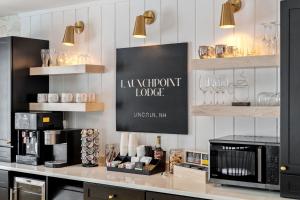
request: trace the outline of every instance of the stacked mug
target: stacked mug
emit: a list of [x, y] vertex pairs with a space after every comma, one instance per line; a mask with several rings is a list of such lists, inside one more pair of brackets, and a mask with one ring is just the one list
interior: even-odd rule
[[82, 146], [81, 154], [82, 166], [87, 167], [93, 167], [98, 166], [99, 158], [99, 141], [100, 131], [97, 129], [83, 129], [81, 133], [81, 148]]
[[71, 102], [80, 103], [95, 103], [96, 101], [96, 94], [94, 93], [74, 93], [76, 94], [68, 93], [60, 93], [62, 94], [54, 93], [48, 93], [50, 94], [44, 93], [39, 93], [37, 96], [37, 102], [40, 103], [73, 103]]

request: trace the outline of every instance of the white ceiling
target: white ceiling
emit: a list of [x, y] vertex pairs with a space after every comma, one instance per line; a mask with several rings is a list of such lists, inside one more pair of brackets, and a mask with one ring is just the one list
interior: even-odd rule
[[84, 3], [90, 1], [96, 1], [94, 0], [0, 0], [0, 16], [4, 16], [17, 14], [22, 12], [26, 12], [30, 11], [47, 9], [52, 8], [80, 3]]

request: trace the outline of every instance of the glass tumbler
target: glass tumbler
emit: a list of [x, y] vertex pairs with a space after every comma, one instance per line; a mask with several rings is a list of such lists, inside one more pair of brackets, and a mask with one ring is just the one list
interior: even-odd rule
[[41, 53], [42, 67], [48, 67], [50, 57], [49, 53], [49, 49], [43, 49], [42, 48]]

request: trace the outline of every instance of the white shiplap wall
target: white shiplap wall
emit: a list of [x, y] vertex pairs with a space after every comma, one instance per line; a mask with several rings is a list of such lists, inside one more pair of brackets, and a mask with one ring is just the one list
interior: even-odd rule
[[[61, 51], [67, 51], [73, 53], [90, 54], [92, 62], [106, 65], [106, 73], [99, 75], [84, 75], [51, 77], [51, 92], [76, 92], [80, 91], [97, 92], [99, 101], [105, 102], [106, 108], [103, 113], [68, 113], [69, 126], [83, 128], [87, 127], [100, 128], [103, 132], [103, 138], [102, 143], [118, 143], [119, 135], [115, 130], [115, 88], [116, 48], [140, 46], [142, 45], [184, 42], [190, 42], [190, 57], [197, 57], [197, 46], [207, 44], [212, 45], [221, 43], [232, 44], [242, 47], [246, 50], [253, 46], [253, 43], [259, 44], [260, 39], [263, 34], [262, 22], [279, 21], [279, 0], [244, 0], [243, 9], [235, 15], [237, 25], [235, 29], [223, 30], [218, 27], [220, 15], [221, 5], [225, 0], [104, 0], [95, 2], [60, 8], [20, 14], [22, 36], [46, 39], [50, 40], [51, 47]], [[230, 134], [257, 135], [263, 135], [278, 136], [278, 121], [274, 119], [265, 119], [241, 117], [189, 117], [189, 135], [185, 136], [169, 135], [162, 135], [163, 148], [167, 149], [179, 147], [207, 151], [208, 139]], [[279, 88], [279, 69], [249, 69], [243, 71], [248, 75], [251, 86], [250, 93], [251, 101], [254, 102], [258, 93], [264, 91], [276, 92]], [[233, 81], [241, 70], [229, 70], [210, 72], [192, 72], [189, 68], [189, 93], [190, 105], [199, 104], [204, 100], [196, 84], [200, 76], [206, 73], [225, 74]], [[147, 27], [148, 35], [146, 39], [136, 39], [131, 36], [136, 16], [141, 14], [148, 9], [154, 10], [158, 15], [155, 24]], [[72, 48], [62, 46], [61, 42], [66, 25], [72, 24], [77, 20], [83, 20], [86, 24], [86, 29], [77, 39], [76, 46]], [[156, 135], [142, 133], [139, 138], [141, 144], [154, 144]], [[226, 95], [227, 102], [232, 100], [232, 96]]]

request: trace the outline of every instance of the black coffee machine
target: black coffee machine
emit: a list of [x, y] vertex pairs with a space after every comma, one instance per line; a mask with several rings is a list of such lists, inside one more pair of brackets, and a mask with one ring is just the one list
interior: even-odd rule
[[67, 129], [63, 130], [50, 130], [44, 131], [45, 136], [44, 139], [45, 139], [44, 144], [48, 147], [46, 148], [51, 148], [51, 158], [45, 161], [45, 167], [56, 168], [58, 168], [82, 163], [81, 162], [81, 129]]
[[17, 130], [18, 138], [18, 151], [16, 157], [16, 162], [18, 163], [32, 165], [39, 165], [43, 164], [47, 160], [51, 160], [52, 158], [51, 153], [52, 155], [52, 147], [45, 145], [44, 140], [45, 142], [45, 137], [44, 130], [59, 130], [63, 129], [63, 112], [38, 112], [36, 113], [15, 113], [15, 129]]

